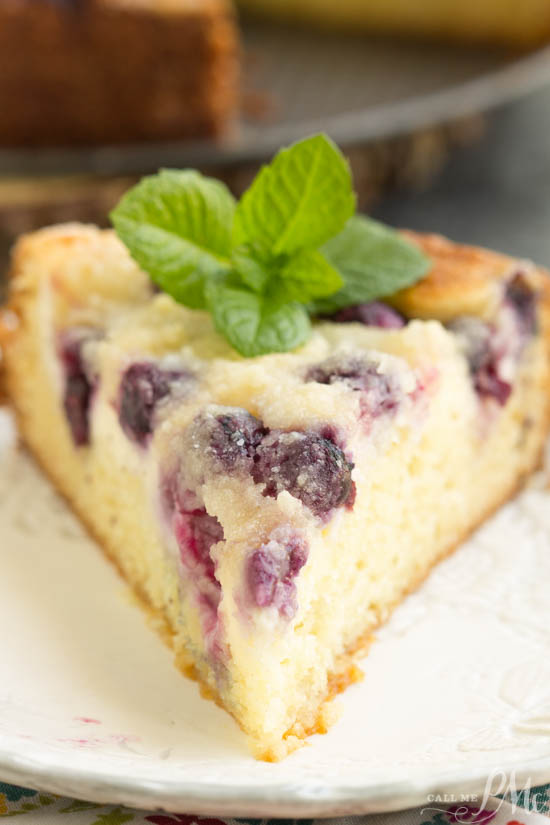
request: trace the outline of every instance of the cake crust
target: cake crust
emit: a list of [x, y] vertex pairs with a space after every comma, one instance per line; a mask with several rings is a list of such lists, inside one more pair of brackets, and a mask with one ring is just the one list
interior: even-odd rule
[[515, 269], [523, 269], [535, 288], [548, 293], [548, 272], [541, 268], [500, 253], [478, 247], [455, 243], [439, 235], [405, 231], [404, 235], [416, 244], [429, 256], [433, 263], [426, 276], [418, 283], [401, 291], [391, 298], [391, 303], [407, 316], [429, 319], [434, 318], [446, 322], [459, 315], [464, 314], [487, 318], [493, 313], [499, 296], [499, 287]]

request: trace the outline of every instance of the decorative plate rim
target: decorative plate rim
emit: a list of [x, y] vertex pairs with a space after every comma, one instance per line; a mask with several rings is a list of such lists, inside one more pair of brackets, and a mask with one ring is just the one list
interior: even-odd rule
[[[101, 770], [93, 771], [47, 764], [42, 760], [0, 749], [0, 779], [35, 789], [106, 804], [122, 804], [133, 808], [162, 810], [203, 815], [271, 817], [326, 817], [398, 811], [420, 806], [431, 807], [429, 796], [446, 793], [483, 795], [490, 775], [481, 767], [460, 770], [419, 772], [418, 777], [384, 783], [362, 784], [355, 782], [327, 787], [322, 776], [290, 783], [286, 781], [273, 785], [233, 783], [224, 787], [217, 783], [168, 780], [162, 783], [135, 779], [129, 776], [113, 778], [112, 774]], [[550, 752], [519, 762], [513, 760], [500, 764], [495, 770], [499, 775], [513, 776], [517, 790], [527, 786], [533, 787], [550, 782]]]

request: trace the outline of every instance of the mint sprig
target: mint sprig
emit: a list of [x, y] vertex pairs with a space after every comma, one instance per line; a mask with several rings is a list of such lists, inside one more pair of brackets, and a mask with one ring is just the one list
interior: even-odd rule
[[280, 151], [269, 165], [264, 167], [238, 203], [222, 183], [191, 170], [164, 170], [141, 181], [125, 194], [110, 216], [117, 233], [139, 265], [161, 289], [186, 306], [210, 311], [216, 328], [238, 352], [246, 357], [291, 350], [305, 342], [310, 334], [310, 314], [326, 314], [347, 306], [385, 297], [423, 277], [430, 263], [420, 250], [393, 230], [366, 218], [354, 217], [355, 203], [349, 165], [335, 145], [325, 135], [316, 135]]

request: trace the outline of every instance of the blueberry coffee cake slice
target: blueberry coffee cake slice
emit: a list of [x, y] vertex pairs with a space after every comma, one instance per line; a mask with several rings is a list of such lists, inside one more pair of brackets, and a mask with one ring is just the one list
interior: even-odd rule
[[163, 172], [132, 189], [112, 215], [116, 232], [77, 224], [48, 228], [22, 238], [14, 251], [9, 300], [2, 336], [7, 385], [25, 443], [137, 593], [168, 626], [178, 667], [193, 673], [238, 721], [259, 758], [278, 760], [328, 723], [331, 696], [358, 677], [355, 662], [391, 609], [479, 524], [512, 495], [539, 463], [549, 419], [549, 297], [545, 273], [533, 264], [429, 235], [398, 233], [366, 219], [354, 217], [347, 165], [329, 141], [317, 136], [283, 151], [266, 167], [237, 205], [221, 185], [191, 172]]

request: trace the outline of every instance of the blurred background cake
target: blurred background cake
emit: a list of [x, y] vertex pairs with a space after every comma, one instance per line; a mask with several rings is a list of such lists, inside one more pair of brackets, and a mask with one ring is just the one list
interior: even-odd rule
[[0, 144], [10, 146], [86, 144], [178, 139], [217, 136], [228, 129], [236, 111], [238, 92], [238, 33], [230, 0], [40, 0], [0, 0]]

